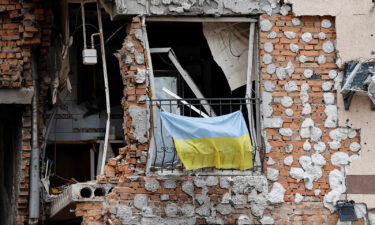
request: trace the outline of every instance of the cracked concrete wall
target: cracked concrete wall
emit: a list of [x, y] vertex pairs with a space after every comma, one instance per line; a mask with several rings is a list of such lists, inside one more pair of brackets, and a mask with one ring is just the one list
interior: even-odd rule
[[289, 9], [279, 8], [279, 0], [198, 0], [191, 1], [187, 0], [121, 0], [115, 0], [114, 15], [153, 15], [157, 16], [166, 15], [181, 15], [185, 16], [190, 15], [247, 15], [252, 14], [267, 13], [269, 14], [281, 11], [279, 10], [286, 11]]

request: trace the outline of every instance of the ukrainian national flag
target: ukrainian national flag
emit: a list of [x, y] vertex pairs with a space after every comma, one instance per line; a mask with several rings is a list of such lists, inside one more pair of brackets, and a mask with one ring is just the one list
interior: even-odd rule
[[163, 125], [173, 137], [176, 149], [179, 156], [186, 169], [190, 170], [208, 167], [214, 167], [222, 169], [236, 169], [245, 170], [253, 167], [252, 154], [252, 148], [249, 133], [244, 119], [240, 110], [236, 112], [222, 116], [206, 118], [190, 117], [181, 116], [169, 113], [163, 112], [161, 114]]

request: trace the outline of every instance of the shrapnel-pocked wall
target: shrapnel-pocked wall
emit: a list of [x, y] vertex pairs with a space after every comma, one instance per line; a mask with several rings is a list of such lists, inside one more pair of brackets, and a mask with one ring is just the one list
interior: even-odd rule
[[[77, 205], [76, 216], [83, 216], [83, 224], [103, 224], [109, 221], [115, 224], [302, 224], [335, 224], [339, 221], [333, 204], [345, 193], [345, 168], [358, 157], [360, 132], [349, 127], [338, 127], [337, 120], [336, 89], [340, 83], [339, 72], [335, 62], [336, 53], [335, 44], [336, 37], [334, 19], [330, 17], [294, 17], [290, 15], [262, 15], [259, 22], [260, 50], [260, 74], [262, 89], [262, 119], [265, 148], [264, 174], [254, 176], [194, 175], [151, 175], [145, 171], [149, 153], [150, 130], [147, 125], [149, 118], [148, 109], [145, 100], [151, 97], [148, 74], [149, 65], [144, 40], [144, 31], [139, 17], [134, 17], [122, 47], [116, 55], [119, 61], [124, 85], [124, 97], [122, 102], [124, 110], [124, 132], [127, 146], [119, 150], [121, 154], [107, 163], [104, 176], [99, 177], [99, 183], [111, 183], [115, 186], [104, 202], [96, 203], [85, 202]], [[363, 215], [359, 214], [357, 224], [363, 224]]]

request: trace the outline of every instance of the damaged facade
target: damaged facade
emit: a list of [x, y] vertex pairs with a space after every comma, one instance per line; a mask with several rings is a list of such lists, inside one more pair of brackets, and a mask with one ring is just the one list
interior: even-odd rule
[[[151, 0], [81, 1], [77, 0], [45, 1], [12, 1], [0, 1], [0, 68], [1, 72], [0, 187], [0, 224], [274, 224], [375, 224], [375, 168], [372, 159], [375, 154], [372, 127], [374, 70], [373, 49], [375, 27], [373, 21], [375, 4], [371, 1], [338, 1], [276, 0], [219, 0], [215, 1]], [[165, 112], [202, 119], [229, 114], [238, 111], [242, 113], [251, 138], [253, 168], [244, 170], [209, 168], [187, 170], [177, 152], [175, 134], [167, 130], [161, 115]], [[351, 220], [343, 217], [352, 211]], [[340, 211], [342, 202], [347, 210]]]

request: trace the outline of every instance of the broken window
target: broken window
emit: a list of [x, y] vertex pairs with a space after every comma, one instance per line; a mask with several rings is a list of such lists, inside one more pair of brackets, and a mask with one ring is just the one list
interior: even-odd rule
[[178, 156], [171, 136], [163, 125], [160, 116], [160, 112], [170, 112], [174, 114], [193, 117], [210, 117], [228, 114], [240, 110], [245, 118], [249, 131], [252, 135], [253, 150], [255, 154], [254, 158], [259, 157], [256, 130], [255, 117], [257, 109], [256, 99], [257, 95], [257, 86], [254, 80], [247, 81], [250, 73], [254, 74], [256, 67], [254, 62], [248, 63], [250, 22], [237, 22], [151, 22], [147, 23], [147, 31], [153, 71], [153, 78], [151, 82], [153, 93], [153, 97], [151, 101], [153, 117], [153, 140], [151, 144], [149, 163], [150, 170], [184, 170], [183, 166]]
[[344, 99], [344, 105], [346, 110], [349, 110], [350, 104], [354, 94], [363, 95], [368, 95], [372, 102], [371, 106], [372, 110], [375, 110], [375, 61], [371, 60], [369, 61], [361, 62], [357, 62], [353, 61], [345, 64], [344, 71], [341, 94], [343, 95]]

